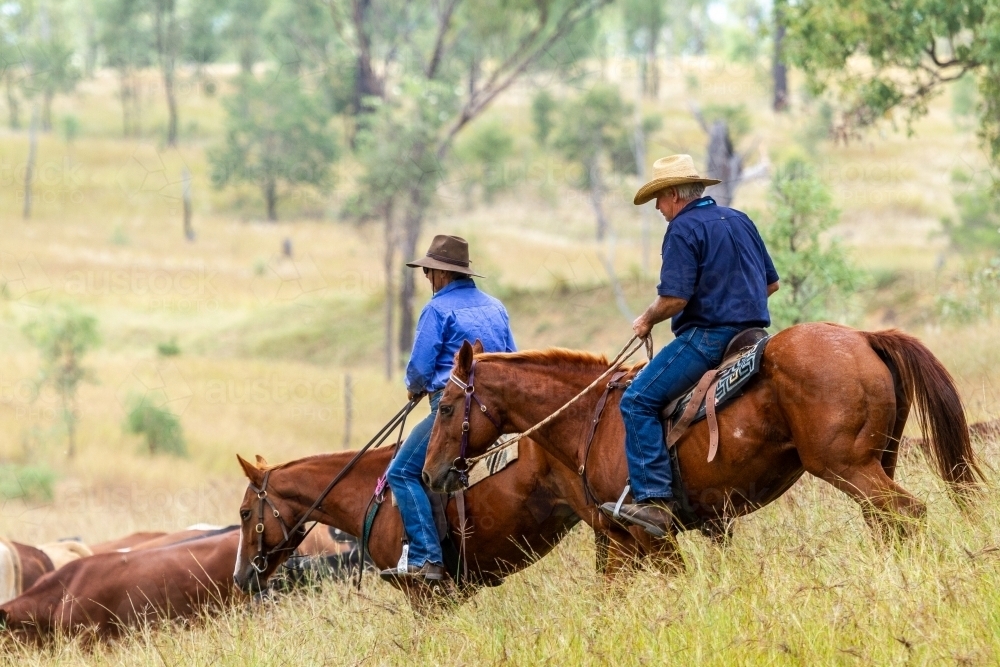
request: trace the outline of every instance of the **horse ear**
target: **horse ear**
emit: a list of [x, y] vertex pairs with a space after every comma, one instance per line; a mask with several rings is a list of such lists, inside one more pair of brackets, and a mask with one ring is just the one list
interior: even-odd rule
[[260, 471], [258, 467], [242, 458], [238, 453], [237, 458], [246, 476], [252, 481], [256, 481], [260, 475]]
[[474, 354], [480, 354], [484, 352], [484, 348], [482, 343], [480, 339], [476, 339], [473, 345], [473, 350]]
[[258, 468], [264, 468], [269, 466], [269, 465], [266, 459], [260, 455], [256, 455], [255, 460], [256, 458], [256, 463]]
[[471, 369], [473, 359], [475, 352], [474, 348], [468, 341], [464, 341], [459, 351], [456, 367], [460, 371], [467, 376]]

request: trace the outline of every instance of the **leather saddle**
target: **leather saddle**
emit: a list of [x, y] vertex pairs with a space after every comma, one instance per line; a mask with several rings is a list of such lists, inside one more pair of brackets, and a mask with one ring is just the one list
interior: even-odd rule
[[719, 437], [716, 415], [718, 408], [741, 394], [746, 384], [760, 369], [762, 355], [770, 335], [763, 328], [751, 328], [740, 332], [731, 340], [724, 354], [723, 360], [719, 367], [707, 372], [693, 388], [667, 405], [660, 413], [660, 417], [668, 450], [673, 448], [691, 425], [707, 417], [709, 423], [710, 439], [708, 462], [712, 461], [717, 453]]

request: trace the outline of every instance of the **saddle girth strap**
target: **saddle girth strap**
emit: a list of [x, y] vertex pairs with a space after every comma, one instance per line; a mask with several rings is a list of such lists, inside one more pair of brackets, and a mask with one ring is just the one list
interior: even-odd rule
[[578, 471], [582, 479], [586, 498], [588, 504], [596, 504], [597, 499], [590, 486], [587, 476], [587, 467], [589, 456], [600, 420], [606, 405], [610, 392], [614, 389], [624, 386], [618, 382], [630, 372], [621, 370], [614, 373], [611, 378], [596, 405], [594, 415], [590, 424], [588, 434], [583, 453], [583, 459]]
[[457, 511], [459, 520], [460, 540], [460, 549], [459, 553], [460, 567], [459, 573], [460, 579], [460, 583], [464, 583], [468, 582], [468, 569], [466, 543], [467, 535], [467, 516], [464, 490], [460, 490], [455, 494]]
[[714, 390], [719, 372], [716, 368], [705, 373], [696, 386], [690, 400], [681, 416], [676, 423], [670, 427], [667, 442], [668, 448], [673, 448], [685, 433], [693, 421], [699, 410], [702, 402], [710, 392], [712, 397], [711, 408], [712, 416], [710, 420], [710, 433], [715, 423], [716, 441], [717, 448], [718, 427], [714, 417], [715, 411]]
[[718, 373], [713, 373], [714, 377], [708, 389], [706, 400], [706, 416], [708, 424], [710, 437], [709, 447], [707, 461], [712, 463], [717, 453], [719, 442], [719, 430], [717, 418], [716, 403], [716, 393], [718, 385]]

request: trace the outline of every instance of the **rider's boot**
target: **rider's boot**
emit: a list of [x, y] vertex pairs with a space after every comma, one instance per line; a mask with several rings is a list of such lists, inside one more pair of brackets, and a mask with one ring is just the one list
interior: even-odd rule
[[662, 538], [667, 536], [679, 511], [679, 502], [671, 497], [666, 499], [651, 499], [647, 502], [622, 504], [616, 512], [617, 503], [612, 502], [601, 504], [601, 510], [617, 521], [637, 525], [653, 536]]
[[392, 568], [381, 571], [379, 576], [384, 580], [389, 581], [396, 580], [400, 582], [406, 582], [423, 581], [430, 583], [441, 581], [445, 575], [445, 570], [443, 566], [428, 562], [422, 566], [408, 565], [405, 569], [397, 568]]

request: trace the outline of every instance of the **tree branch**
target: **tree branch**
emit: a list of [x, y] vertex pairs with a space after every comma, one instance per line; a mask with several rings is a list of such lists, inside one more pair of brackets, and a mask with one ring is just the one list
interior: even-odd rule
[[512, 68], [506, 75], [501, 75], [502, 71], [500, 67], [485, 85], [471, 95], [459, 116], [449, 129], [439, 145], [437, 152], [439, 158], [443, 157], [454, 138], [460, 130], [483, 111], [496, 97], [510, 86], [524, 71], [538, 60], [543, 54], [576, 26], [595, 12], [600, 7], [611, 0], [595, 0], [577, 4], [568, 8], [559, 19], [553, 32], [532, 50], [523, 56], [518, 64], [515, 57], [507, 60], [504, 65]]
[[439, 19], [439, 27], [433, 52], [426, 71], [426, 79], [431, 80], [436, 79], [437, 71], [441, 62], [444, 50], [444, 41], [448, 31], [451, 26], [451, 21], [454, 11], [461, 0], [449, 0], [442, 15]]

